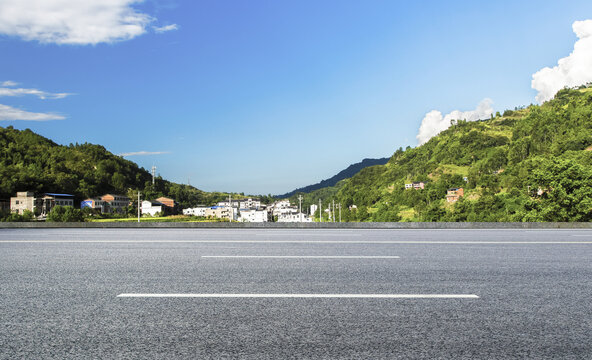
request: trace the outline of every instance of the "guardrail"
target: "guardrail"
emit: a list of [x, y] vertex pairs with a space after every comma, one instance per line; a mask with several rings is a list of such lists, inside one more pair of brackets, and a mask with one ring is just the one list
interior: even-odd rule
[[528, 223], [518, 222], [392, 222], [387, 223], [383, 222], [315, 223], [279, 223], [275, 222], [259, 223], [253, 223], [201, 222], [103, 222], [99, 223], [95, 222], [62, 223], [52, 222], [0, 222], [0, 228], [94, 228], [198, 228], [226, 228], [235, 229], [242, 228], [297, 229], [592, 229], [592, 223], [572, 222], [532, 222]]

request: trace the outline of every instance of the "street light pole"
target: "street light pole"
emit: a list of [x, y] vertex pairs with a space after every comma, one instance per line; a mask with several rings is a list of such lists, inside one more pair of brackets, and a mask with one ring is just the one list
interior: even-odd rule
[[320, 198], [319, 200], [319, 222], [323, 223], [322, 222], [322, 202]]
[[302, 222], [302, 195], [300, 195], [298, 196], [299, 202], [299, 212], [300, 222]]
[[139, 190], [138, 193], [138, 204], [137, 208], [138, 212], [138, 224], [140, 221], [140, 194], [141, 194]]

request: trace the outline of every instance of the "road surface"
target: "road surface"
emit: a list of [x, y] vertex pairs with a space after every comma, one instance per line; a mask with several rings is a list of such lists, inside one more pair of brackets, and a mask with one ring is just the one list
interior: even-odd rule
[[0, 359], [137, 358], [213, 358], [278, 359], [283, 358], [408, 359], [413, 358], [476, 359], [533, 358], [591, 359], [592, 351], [592, 230], [444, 230], [222, 229], [4, 229], [0, 233]]

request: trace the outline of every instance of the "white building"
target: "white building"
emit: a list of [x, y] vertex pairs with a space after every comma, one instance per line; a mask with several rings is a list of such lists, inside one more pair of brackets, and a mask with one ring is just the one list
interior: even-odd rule
[[199, 207], [183, 209], [183, 215], [191, 216], [206, 217], [206, 210], [211, 208], [209, 207], [202, 206], [204, 207]]
[[313, 220], [308, 215], [301, 213], [283, 213], [285, 214], [280, 214], [277, 221], [280, 222], [312, 222]]
[[142, 200], [141, 213], [142, 215], [146, 215], [154, 216], [158, 213], [159, 213], [163, 214], [165, 205], [161, 203], [156, 201], [152, 201], [144, 200], [143, 202]]
[[238, 216], [238, 212], [234, 208], [226, 206], [214, 206], [206, 209], [205, 214], [206, 217], [212, 217], [216, 218], [227, 219], [232, 218], [232, 220], [237, 220]]
[[[233, 208], [244, 209], [258, 209], [262, 207], [261, 201], [256, 199], [249, 198], [247, 199], [241, 199], [231, 200], [231, 204]], [[218, 202], [216, 206], [218, 206], [225, 207], [229, 205], [228, 199], [224, 201], [222, 201]]]
[[239, 208], [242, 209], [259, 209], [261, 206], [261, 201], [254, 199], [249, 198], [249, 199], [239, 201]]
[[238, 220], [240, 222], [267, 222], [268, 218], [267, 211], [262, 210], [248, 209], [242, 209], [241, 208], [240, 213]]
[[314, 215], [315, 213], [318, 209], [318, 205], [314, 204], [310, 205], [310, 215]]

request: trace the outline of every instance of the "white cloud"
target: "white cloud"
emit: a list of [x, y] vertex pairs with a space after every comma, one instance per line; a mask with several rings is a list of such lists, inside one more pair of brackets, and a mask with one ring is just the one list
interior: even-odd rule
[[17, 96], [32, 95], [36, 96], [41, 99], [59, 99], [64, 98], [72, 94], [69, 93], [51, 93], [43, 91], [36, 89], [16, 88], [12, 88], [0, 87], [0, 96]]
[[0, 85], [6, 87], [16, 86], [19, 84], [13, 81], [5, 81], [0, 84]]
[[168, 25], [160, 27], [154, 27], [155, 32], [158, 33], [162, 33], [174, 30], [178, 30], [178, 25], [176, 24], [170, 24], [172, 25]]
[[451, 120], [461, 120], [474, 121], [490, 117], [493, 112], [492, 104], [493, 102], [490, 98], [485, 98], [480, 102], [475, 110], [469, 111], [463, 111], [455, 110], [443, 116], [441, 112], [436, 110], [433, 110], [426, 114], [420, 126], [418, 135], [416, 136], [420, 146], [429, 140], [429, 139], [450, 127], [451, 124]]
[[15, 108], [5, 105], [0, 104], [0, 121], [22, 120], [23, 121], [39, 121], [62, 120], [66, 117], [57, 114], [51, 113], [38, 113], [30, 112]]
[[109, 43], [117, 41], [129, 40], [146, 32], [146, 26], [154, 20], [152, 17], [133, 8], [132, 4], [140, 2], [142, 0], [0, 0], [0, 34], [19, 37], [28, 41], [37, 41], [41, 43], [72, 44], [82, 45], [104, 43]]
[[165, 151], [150, 152], [146, 151], [139, 151], [137, 152], [133, 152], [121, 153], [118, 155], [123, 157], [130, 156], [140, 156], [153, 155], [168, 154], [171, 152]]
[[553, 98], [558, 91], [565, 87], [574, 87], [585, 84], [592, 81], [592, 20], [587, 20], [583, 21], [575, 21], [571, 27], [579, 39], [575, 42], [573, 52], [568, 56], [558, 60], [558, 65], [552, 68], [546, 67], [533, 74], [532, 79], [532, 88], [538, 91], [536, 99], [540, 104]]

